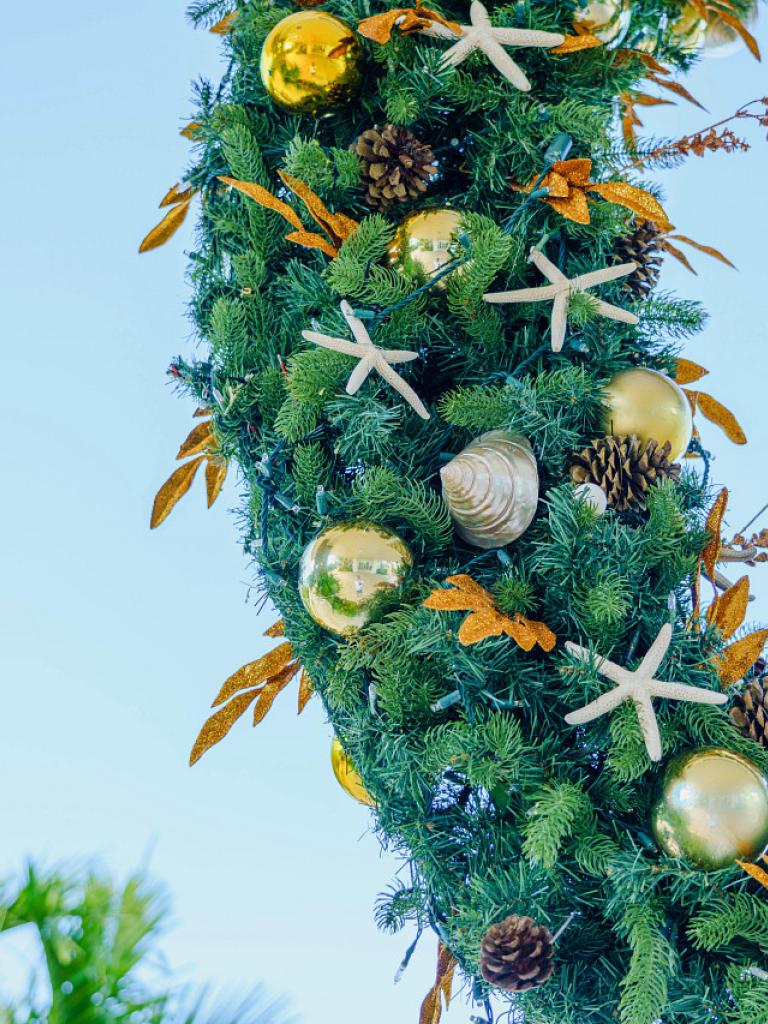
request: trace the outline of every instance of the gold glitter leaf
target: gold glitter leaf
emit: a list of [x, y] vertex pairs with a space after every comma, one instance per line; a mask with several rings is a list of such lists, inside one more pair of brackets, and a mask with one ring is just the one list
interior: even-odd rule
[[768, 890], [768, 872], [757, 865], [739, 860], [737, 862], [741, 868]]
[[191, 202], [190, 198], [173, 206], [159, 224], [149, 232], [140, 245], [139, 252], [144, 253], [162, 246], [177, 232], [186, 218]]
[[334, 244], [338, 245], [349, 237], [359, 223], [343, 214], [331, 213], [320, 198], [304, 182], [282, 171], [278, 171], [278, 175], [284, 183], [305, 205], [308, 211], [317, 224], [326, 231]]
[[298, 704], [298, 714], [300, 715], [315, 692], [311, 679], [305, 668], [302, 668], [299, 687]]
[[524, 619], [521, 617], [516, 620], [509, 623], [505, 626], [505, 632], [514, 639], [521, 648], [525, 651], [529, 651], [533, 649], [536, 644], [537, 640], [536, 636], [528, 626]]
[[651, 221], [665, 231], [670, 230], [672, 226], [662, 207], [656, 198], [645, 190], [625, 182], [609, 182], [598, 184], [592, 184], [588, 185], [589, 191], [597, 193], [610, 202], [627, 207], [643, 219]]
[[405, 12], [402, 8], [393, 10], [364, 19], [358, 23], [357, 30], [359, 34], [383, 45], [389, 41], [397, 19], [405, 16]]
[[660, 247], [676, 259], [690, 272], [696, 275], [697, 273], [686, 255], [678, 248], [671, 243], [668, 238], [665, 238]]
[[589, 183], [589, 177], [591, 172], [592, 162], [590, 158], [574, 158], [568, 160], [556, 162], [553, 166], [553, 170], [564, 177], [573, 185], [581, 187], [586, 187]]
[[755, 38], [749, 31], [741, 20], [736, 16], [724, 10], [720, 4], [717, 8], [717, 17], [736, 32], [742, 39], [753, 56], [759, 61], [761, 58], [759, 46]]
[[286, 219], [296, 230], [303, 230], [303, 226], [296, 212], [286, 203], [280, 200], [266, 189], [255, 183], [242, 181], [224, 176], [220, 176], [219, 180], [252, 199], [261, 205], [278, 213]]
[[744, 576], [711, 603], [707, 613], [707, 621], [719, 629], [724, 639], [729, 639], [743, 623], [747, 612], [749, 597], [749, 576]]
[[209, 31], [214, 34], [222, 35], [226, 35], [232, 30], [235, 21], [239, 14], [239, 10], [234, 10], [211, 27]]
[[458, 641], [466, 647], [491, 636], [499, 636], [504, 632], [516, 641], [521, 648], [529, 652], [537, 644], [547, 651], [552, 650], [556, 642], [555, 634], [543, 623], [527, 619], [519, 614], [514, 620], [503, 614], [498, 608], [491, 594], [465, 573], [447, 577], [446, 582], [456, 589], [450, 590], [439, 588], [432, 592], [423, 603], [425, 607], [435, 610], [454, 611], [465, 610], [471, 613], [462, 623], [458, 633]]
[[157, 528], [167, 517], [178, 502], [188, 491], [201, 464], [205, 457], [201, 455], [179, 467], [160, 488], [154, 500], [150, 524], [151, 529]]
[[683, 358], [678, 358], [676, 371], [674, 379], [678, 385], [682, 385], [689, 384], [698, 380], [709, 373], [707, 369], [700, 365], [690, 360]]
[[461, 26], [454, 22], [449, 21], [430, 9], [418, 5], [415, 9], [400, 8], [364, 19], [358, 23], [357, 29], [360, 34], [383, 45], [388, 42], [395, 26], [404, 34], [410, 34], [428, 27], [432, 23], [438, 23], [448, 28], [459, 37], [461, 33]]
[[742, 679], [747, 671], [752, 667], [760, 655], [768, 638], [768, 629], [761, 629], [750, 634], [725, 648], [722, 656], [716, 659], [717, 668], [721, 683], [724, 688]]
[[546, 178], [546, 185], [548, 192], [548, 198], [567, 198], [571, 192], [571, 187], [566, 177], [552, 170]]
[[299, 666], [298, 662], [291, 662], [282, 671], [270, 678], [261, 690], [256, 704], [254, 708], [253, 726], [260, 724], [269, 712], [276, 698], [289, 683], [297, 673]]
[[474, 612], [467, 616], [461, 625], [458, 634], [458, 640], [464, 646], [469, 646], [492, 636], [500, 636], [504, 630], [504, 619], [502, 615], [493, 609], [486, 611]]
[[577, 189], [573, 189], [569, 197], [563, 199], [545, 197], [550, 206], [563, 216], [577, 224], [590, 224], [590, 216], [587, 198], [583, 192]]
[[435, 983], [428, 993], [422, 1004], [420, 1013], [419, 1024], [439, 1024], [442, 1016], [442, 1006], [444, 997], [446, 1010], [450, 1004], [453, 977], [457, 962], [446, 947], [438, 943], [438, 957]]
[[737, 269], [733, 263], [718, 250], [716, 248], [706, 245], [697, 242], [687, 236], [679, 234], [673, 234], [668, 237], [682, 242], [696, 249], [717, 259], [732, 268]]
[[289, 233], [286, 237], [286, 239], [307, 248], [317, 249], [334, 259], [338, 254], [338, 250], [331, 245], [324, 237], [317, 233], [309, 231], [302, 230]]
[[727, 488], [723, 488], [718, 495], [706, 519], [705, 527], [711, 538], [702, 552], [702, 560], [705, 571], [711, 579], [714, 575], [716, 564], [720, 551], [722, 526], [727, 506], [729, 494]]
[[546, 652], [551, 652], [556, 645], [557, 641], [556, 634], [544, 623], [539, 621], [527, 619], [518, 614], [517, 619], [525, 623], [526, 628], [533, 634], [536, 643]]
[[736, 444], [742, 445], [747, 443], [746, 435], [732, 412], [724, 406], [712, 396], [703, 392], [689, 392], [693, 397], [698, 409], [707, 419], [720, 427], [729, 439]]
[[225, 706], [208, 719], [203, 726], [190, 754], [190, 766], [194, 765], [209, 749], [221, 741], [228, 733], [237, 720], [245, 713], [258, 694], [258, 689], [249, 692], [238, 694]]
[[663, 76], [669, 75], [669, 70], [665, 68], [662, 72], [655, 74], [651, 74], [647, 76], [649, 80], [670, 91], [703, 110], [707, 109], [680, 83]]
[[192, 141], [195, 141], [202, 129], [202, 125], [197, 122], [190, 122], [180, 131], [180, 135]]
[[424, 607], [433, 610], [443, 610], [448, 611], [469, 610], [474, 602], [470, 601], [465, 593], [457, 589], [451, 590], [440, 588], [432, 593], [423, 603]]
[[285, 623], [283, 619], [280, 619], [266, 630], [263, 635], [269, 637], [274, 638], [283, 637], [285, 634]]
[[228, 464], [226, 460], [216, 457], [209, 457], [206, 466], [206, 485], [207, 501], [209, 509], [215, 503], [220, 493], [226, 478], [228, 470]]
[[589, 33], [584, 33], [572, 36], [566, 35], [563, 43], [556, 47], [548, 49], [548, 52], [552, 54], [563, 55], [572, 53], [591, 48], [602, 46], [603, 44], [601, 40], [595, 36]]
[[292, 645], [286, 641], [259, 659], [240, 668], [226, 680], [212, 704], [214, 708], [224, 703], [234, 694], [247, 688], [256, 687], [268, 681], [273, 677], [284, 670], [293, 659], [293, 652]]
[[176, 205], [188, 199], [190, 199], [195, 195], [197, 190], [191, 187], [181, 190], [181, 186], [177, 184], [170, 188], [159, 204], [160, 208]]
[[634, 103], [640, 106], [651, 107], [663, 105], [674, 105], [673, 101], [662, 97], [657, 97], [641, 92], [633, 92], [632, 99]]
[[211, 446], [212, 440], [212, 428], [210, 420], [195, 426], [182, 444], [176, 457], [178, 461], [206, 450]]

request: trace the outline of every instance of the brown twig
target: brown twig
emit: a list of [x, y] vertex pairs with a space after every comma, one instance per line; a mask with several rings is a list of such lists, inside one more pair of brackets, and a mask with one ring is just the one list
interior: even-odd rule
[[[745, 150], [749, 148], [749, 144], [739, 138], [728, 128], [718, 134], [717, 129], [722, 128], [738, 118], [756, 119], [761, 126], [768, 126], [768, 96], [754, 99], [743, 105], [731, 115], [695, 132], [685, 136], [667, 145], [659, 147], [648, 154], [621, 168], [620, 173], [639, 167], [648, 161], [666, 155], [676, 153], [684, 156], [691, 152], [701, 155], [708, 150], [724, 149], [729, 152], [738, 149]], [[762, 104], [762, 110], [754, 113], [749, 109], [756, 104]]]

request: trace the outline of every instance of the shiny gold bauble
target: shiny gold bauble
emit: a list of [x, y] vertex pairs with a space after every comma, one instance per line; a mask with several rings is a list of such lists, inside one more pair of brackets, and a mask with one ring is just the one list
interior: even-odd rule
[[518, 538], [529, 526], [535, 515], [539, 494], [539, 483], [536, 459], [527, 438], [501, 430], [484, 433], [474, 440], [440, 470], [443, 497], [454, 521], [456, 532], [469, 544], [486, 549], [503, 547]]
[[350, 758], [345, 751], [338, 738], [334, 737], [331, 750], [331, 761], [334, 774], [341, 787], [351, 796], [360, 803], [370, 806], [375, 806], [375, 802], [366, 789]]
[[685, 394], [674, 381], [659, 372], [646, 368], [634, 368], [617, 373], [605, 388], [608, 409], [604, 425], [606, 433], [617, 435], [635, 435], [643, 442], [653, 439], [663, 446], [667, 441], [671, 444], [670, 460], [674, 462], [687, 450], [692, 435], [693, 425], [691, 408]]
[[681, 754], [670, 762], [664, 777], [661, 795], [652, 812], [652, 828], [658, 845], [670, 856], [685, 860], [701, 870], [715, 870], [732, 865], [737, 860], [756, 860], [768, 844], [768, 780], [752, 762], [740, 755], [723, 748], [710, 747]]
[[692, 4], [687, 4], [683, 9], [680, 15], [670, 26], [670, 33], [673, 41], [682, 49], [687, 52], [693, 52], [701, 48], [704, 44], [708, 27], [708, 23], [698, 12]]
[[317, 623], [327, 630], [341, 635], [353, 632], [366, 624], [391, 601], [394, 592], [406, 578], [413, 564], [412, 552], [398, 534], [387, 528], [365, 521], [336, 524], [323, 530], [304, 550], [299, 568], [299, 592], [306, 609]]
[[316, 115], [349, 102], [361, 88], [363, 54], [362, 47], [352, 28], [342, 20], [324, 11], [304, 10], [285, 17], [270, 32], [263, 45], [260, 66], [262, 80], [271, 98], [289, 113]]
[[589, 33], [595, 36], [604, 43], [609, 43], [619, 39], [627, 30], [631, 16], [631, 5], [630, 0], [592, 0], [583, 6], [577, 7], [574, 14], [574, 24]]
[[[424, 282], [458, 254], [457, 235], [461, 218], [460, 212], [447, 208], [434, 208], [412, 213], [402, 221], [388, 250], [389, 264], [409, 274], [414, 274]], [[448, 275], [436, 285], [443, 288]]]

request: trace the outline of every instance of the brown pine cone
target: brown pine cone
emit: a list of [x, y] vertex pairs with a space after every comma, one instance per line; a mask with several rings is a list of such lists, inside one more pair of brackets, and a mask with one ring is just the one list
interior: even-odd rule
[[501, 922], [489, 928], [483, 938], [480, 953], [480, 964], [483, 977], [490, 985], [514, 992], [523, 992], [541, 985], [550, 978], [554, 970], [554, 939], [548, 928], [535, 922], [531, 917], [512, 915]]
[[631, 293], [634, 298], [639, 299], [646, 297], [658, 282], [663, 258], [662, 254], [663, 250], [664, 232], [651, 221], [642, 221], [636, 224], [634, 231], [616, 241], [614, 252], [614, 263], [636, 262], [639, 267], [622, 281], [622, 288]]
[[364, 131], [355, 143], [355, 150], [363, 160], [362, 179], [367, 188], [367, 202], [381, 210], [387, 210], [396, 203], [415, 198], [426, 190], [428, 178], [436, 172], [433, 153], [429, 146], [420, 142], [407, 128], [388, 124], [382, 129], [374, 128]]
[[607, 436], [593, 441], [591, 445], [574, 455], [570, 473], [572, 480], [576, 483], [595, 483], [603, 490], [607, 497], [609, 505], [618, 511], [634, 508], [645, 509], [647, 501], [647, 494], [652, 484], [666, 479], [679, 480], [681, 465], [671, 463], [669, 457], [671, 446], [668, 441], [663, 447], [651, 439], [644, 443], [633, 436]]
[[731, 712], [732, 719], [741, 732], [755, 740], [764, 747], [768, 748], [768, 687], [766, 683], [766, 677], [760, 677], [752, 680], [737, 698]]

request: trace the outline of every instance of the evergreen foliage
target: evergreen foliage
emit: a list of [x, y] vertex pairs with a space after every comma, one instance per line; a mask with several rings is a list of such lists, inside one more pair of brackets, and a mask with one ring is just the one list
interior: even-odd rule
[[[484, 930], [511, 913], [530, 915], [553, 931], [575, 914], [556, 946], [556, 976], [515, 1003], [527, 1024], [711, 1024], [758, 1024], [767, 996], [768, 904], [736, 864], [712, 878], [662, 855], [649, 835], [648, 816], [663, 768], [649, 761], [634, 710], [629, 704], [577, 731], [563, 717], [606, 689], [593, 664], [576, 662], [562, 651], [566, 639], [633, 667], [667, 620], [675, 625], [664, 677], [718, 689], [714, 660], [724, 647], [717, 630], [691, 627], [690, 583], [707, 536], [702, 525], [711, 498], [696, 469], [650, 490], [647, 511], [600, 515], [575, 497], [568, 476], [569, 457], [602, 433], [604, 386], [617, 371], [638, 365], [673, 373], [680, 343], [702, 329], [706, 317], [697, 304], [661, 293], [633, 304], [638, 326], [596, 318], [593, 298], [576, 299], [562, 352], [550, 351], [548, 304], [487, 305], [482, 293], [538, 285], [526, 259], [538, 243], [569, 277], [607, 264], [632, 219], [626, 209], [591, 196], [589, 225], [567, 220], [550, 205], [515, 189], [545, 174], [548, 148], [566, 132], [574, 143], [569, 157], [592, 159], [592, 181], [626, 180], [651, 187], [619, 169], [633, 160], [616, 127], [617, 96], [642, 88], [647, 65], [608, 46], [559, 57], [538, 48], [514, 52], [533, 84], [530, 94], [516, 91], [478, 54], [451, 70], [439, 66], [445, 43], [396, 31], [384, 47], [363, 38], [367, 79], [357, 100], [317, 120], [285, 114], [268, 98], [257, 68], [269, 29], [296, 8], [286, 1], [246, 0], [223, 40], [232, 65], [220, 90], [199, 86], [195, 150], [186, 178], [203, 192], [202, 219], [191, 263], [192, 318], [205, 350], [202, 362], [175, 361], [185, 390], [213, 411], [217, 441], [243, 471], [245, 537], [266, 594], [279, 609], [289, 638], [376, 804], [376, 825], [382, 843], [402, 856], [409, 878], [382, 896], [375, 915], [382, 928], [434, 929], [458, 960], [476, 999], [486, 999], [477, 959]], [[397, 529], [413, 548], [416, 568], [393, 610], [346, 639], [323, 632], [304, 611], [295, 583], [305, 544], [325, 525], [366, 518]], [[474, 436], [496, 428], [526, 435], [538, 461], [542, 498], [530, 529], [501, 552], [469, 548], [458, 539], [440, 494], [439, 471]], [[440, 172], [422, 199], [383, 214], [370, 214], [352, 147], [361, 130], [388, 121], [409, 127], [436, 152]], [[459, 613], [427, 611], [421, 601], [451, 573], [469, 573], [509, 615], [527, 614], [552, 628], [561, 642], [552, 654], [523, 650], [504, 635], [465, 648], [458, 643]], [[398, 220], [411, 210], [448, 205], [462, 212], [457, 246], [465, 263], [438, 288], [417, 291], [420, 282], [386, 263]], [[341, 298], [363, 316], [377, 346], [417, 350], [419, 358], [398, 368], [433, 413], [424, 423], [373, 373], [353, 398], [343, 391], [353, 365], [347, 356], [316, 348], [301, 337], [306, 328], [346, 337]], [[334, 210], [360, 221], [335, 258], [287, 242], [285, 220], [219, 182], [221, 174], [256, 182], [307, 215], [277, 177], [280, 170], [301, 178]], [[658, 701], [657, 710], [665, 757], [704, 743], [729, 747], [768, 769], [766, 753], [732, 726], [726, 709]], [[527, 1], [489, 6], [494, 24], [569, 33], [572, 4]], [[628, 47], [678, 16], [681, 0], [633, 0]], [[331, 0], [323, 7], [351, 23], [401, 5], [399, 0]], [[677, 70], [690, 66], [691, 54], [662, 31], [654, 56]], [[236, 8], [234, 3], [197, 0], [190, 11], [195, 22], [207, 26]], [[467, 0], [444, 0], [433, 6], [446, 18], [467, 22]], [[625, 307], [631, 302], [615, 282], [600, 288], [600, 297]]]

